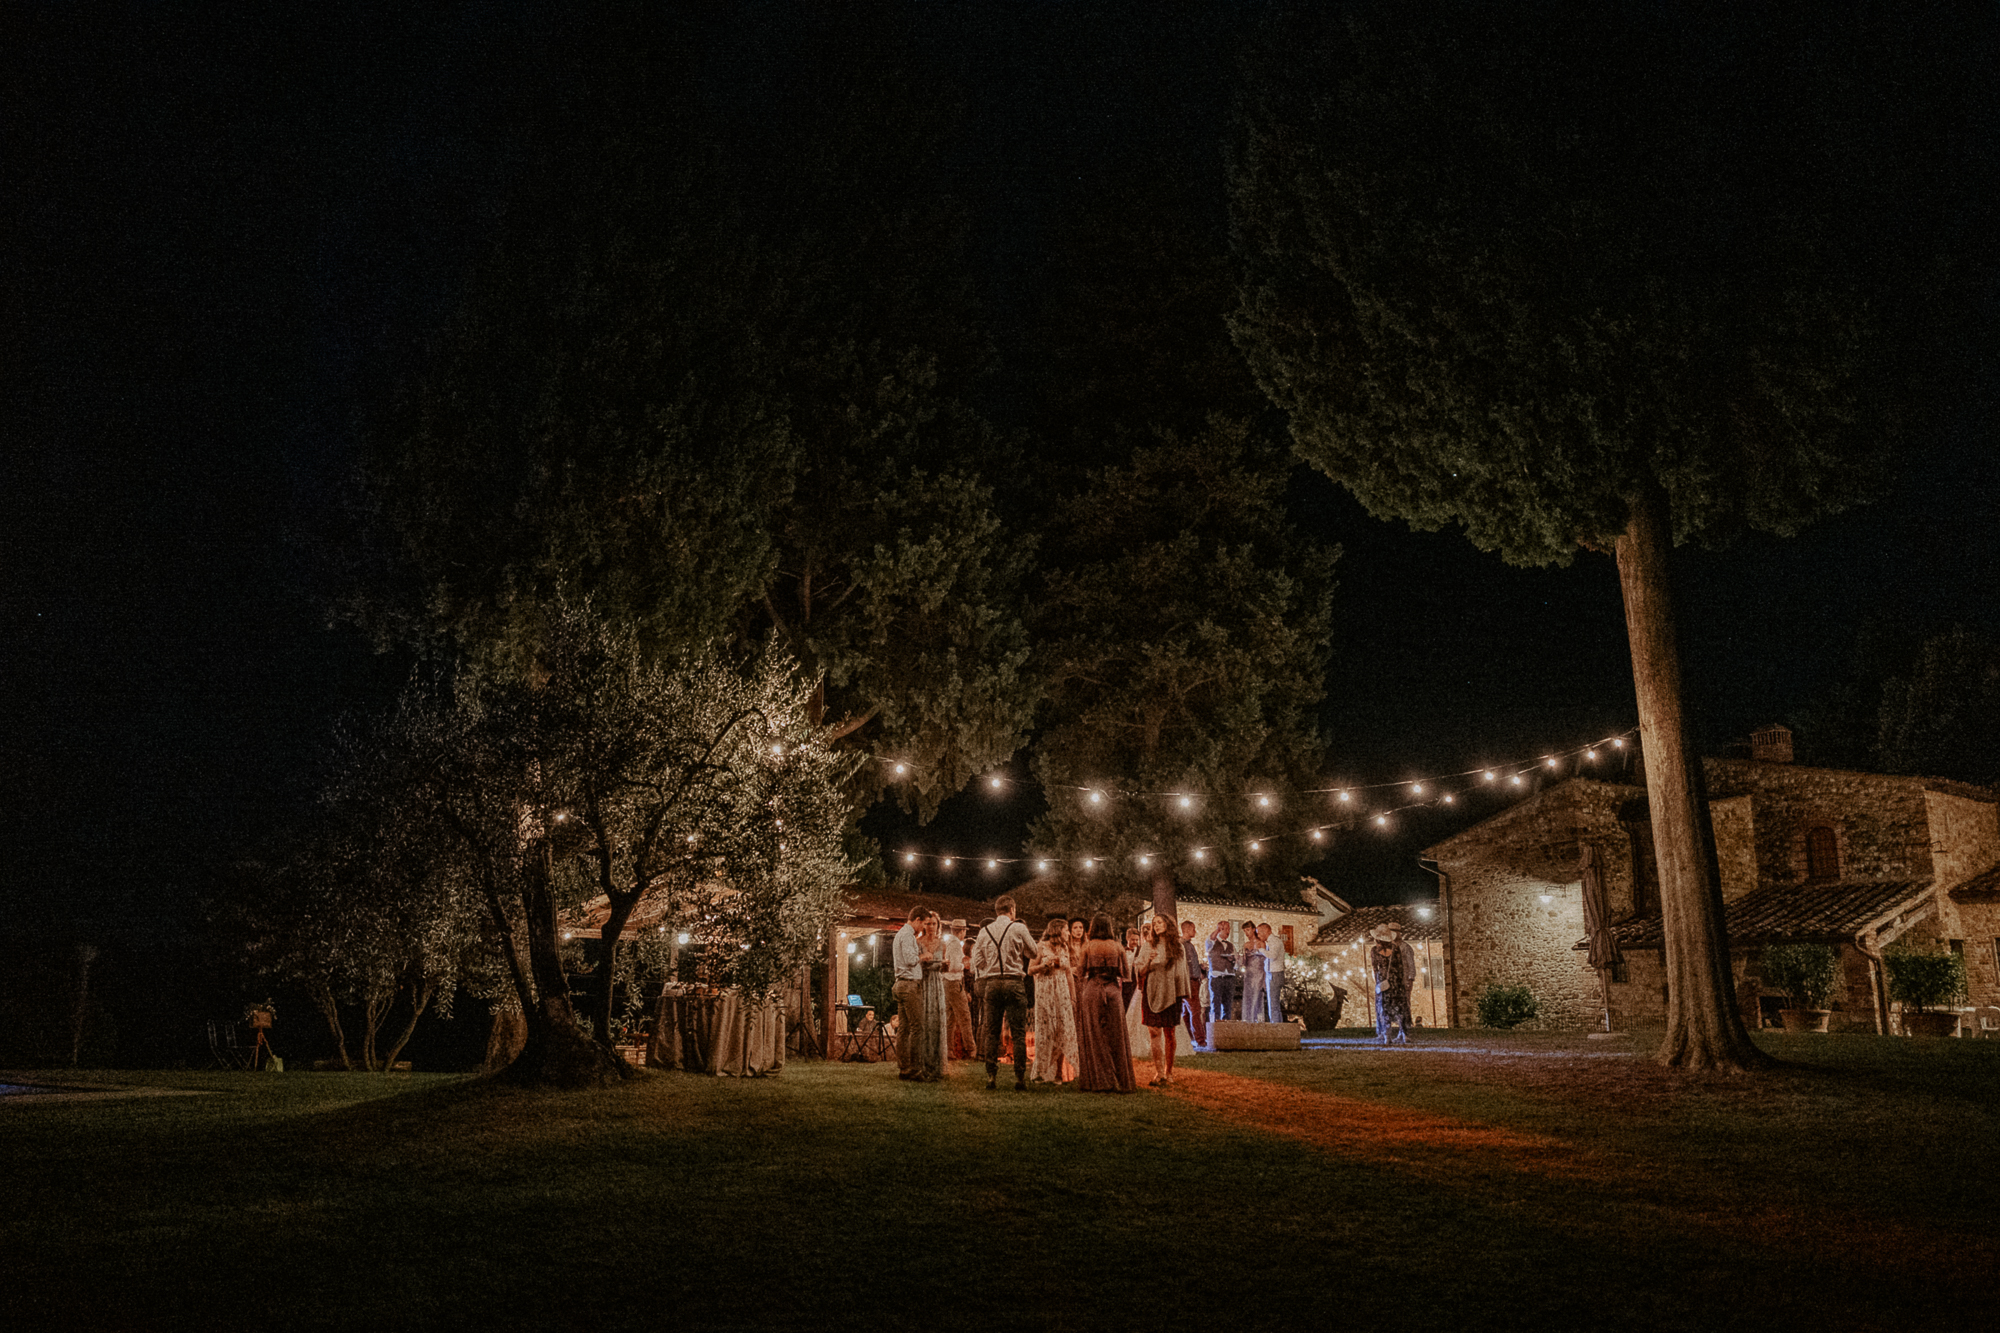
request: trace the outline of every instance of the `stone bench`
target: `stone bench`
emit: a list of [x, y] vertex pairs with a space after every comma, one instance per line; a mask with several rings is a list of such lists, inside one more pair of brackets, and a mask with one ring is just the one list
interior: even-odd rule
[[1271, 1051], [1300, 1049], [1300, 1030], [1295, 1024], [1225, 1020], [1210, 1023], [1208, 1029], [1210, 1042], [1215, 1050]]

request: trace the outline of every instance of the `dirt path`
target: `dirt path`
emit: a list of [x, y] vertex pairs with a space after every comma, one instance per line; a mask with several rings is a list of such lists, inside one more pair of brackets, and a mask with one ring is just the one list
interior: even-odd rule
[[1668, 1228], [1682, 1234], [1705, 1232], [1733, 1243], [1855, 1270], [1924, 1278], [1975, 1293], [2000, 1293], [2000, 1241], [1988, 1236], [1952, 1234], [1838, 1208], [1795, 1210], [1753, 1203], [1712, 1190], [1639, 1157], [1581, 1149], [1557, 1139], [1435, 1113], [1291, 1087], [1281, 1083], [1207, 1070], [1178, 1071], [1172, 1094], [1224, 1120], [1301, 1141], [1330, 1154], [1390, 1169], [1448, 1190], [1484, 1194], [1507, 1182], [1544, 1206], [1551, 1224], [1580, 1231], [1577, 1185], [1589, 1187], [1589, 1231], [1621, 1230], [1639, 1242]]

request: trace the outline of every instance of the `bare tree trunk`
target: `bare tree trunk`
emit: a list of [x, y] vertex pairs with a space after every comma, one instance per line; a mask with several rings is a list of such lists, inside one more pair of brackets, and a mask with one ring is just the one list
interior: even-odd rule
[[1668, 576], [1667, 508], [1664, 495], [1655, 490], [1632, 498], [1630, 521], [1615, 550], [1628, 627], [1663, 916], [1664, 960], [1668, 978], [1667, 1035], [1656, 1057], [1667, 1066], [1697, 1070], [1742, 1071], [1771, 1063], [1752, 1043], [1735, 1003], [1712, 829], [1699, 762], [1691, 755], [1686, 731], [1675, 619]]
[[520, 1054], [525, 1044], [527, 1032], [525, 1019], [519, 1007], [502, 1003], [494, 1006], [486, 1053], [481, 1066], [481, 1073], [497, 1073], [513, 1062]]
[[429, 978], [422, 978], [411, 984], [411, 1011], [407, 1023], [384, 1059], [383, 1067], [385, 1071], [393, 1070], [398, 1058], [412, 1036], [422, 1014], [435, 994], [436, 982]]
[[546, 849], [529, 848], [525, 854], [533, 859], [527, 870], [523, 892], [529, 960], [537, 998], [524, 1012], [528, 1035], [520, 1055], [499, 1077], [508, 1082], [530, 1086], [578, 1087], [600, 1085], [622, 1076], [626, 1070], [616, 1055], [597, 1043], [579, 1024], [568, 996], [566, 980], [562, 971], [553, 896], [550, 889]]
[[607, 895], [609, 916], [600, 933], [601, 951], [600, 982], [592, 999], [592, 1023], [596, 1040], [607, 1047], [612, 1046], [612, 1026], [615, 1015], [614, 995], [616, 982], [615, 971], [622, 933], [641, 896], [637, 891], [629, 895], [621, 894]]
[[392, 984], [386, 986], [372, 980], [363, 991], [363, 1032], [361, 1057], [363, 1068], [371, 1072], [379, 1072], [381, 1066], [377, 1058], [377, 1036], [396, 995], [396, 987]]
[[69, 1064], [72, 1069], [78, 1067], [87, 1023], [91, 966], [98, 956], [98, 948], [91, 944], [83, 943], [75, 946], [78, 963], [77, 997], [73, 1014], [72, 1033], [72, 1047]]
[[314, 1003], [321, 1013], [334, 1040], [343, 1069], [351, 1071], [354, 1066], [346, 1043], [343, 1025], [340, 1018], [338, 1001], [329, 984], [322, 980], [313, 982], [310, 987], [310, 993]]

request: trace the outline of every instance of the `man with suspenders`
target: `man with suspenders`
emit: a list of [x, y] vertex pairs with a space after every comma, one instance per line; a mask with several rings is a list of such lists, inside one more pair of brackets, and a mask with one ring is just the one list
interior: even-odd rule
[[1026, 1091], [1027, 1052], [1026, 1033], [1028, 967], [1036, 954], [1035, 940], [1027, 927], [1015, 919], [1016, 903], [1011, 896], [1000, 897], [995, 904], [999, 916], [979, 930], [970, 965], [982, 1001], [985, 1057], [989, 1090], [996, 1088], [1001, 1024], [1004, 1015], [1012, 1041], [1016, 1091]]

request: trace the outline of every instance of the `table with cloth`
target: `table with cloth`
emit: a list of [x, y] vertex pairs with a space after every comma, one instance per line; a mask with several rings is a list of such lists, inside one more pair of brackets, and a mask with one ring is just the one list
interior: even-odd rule
[[649, 1066], [742, 1077], [775, 1074], [782, 1070], [785, 1058], [786, 1024], [783, 1003], [777, 996], [749, 996], [735, 990], [710, 995], [667, 989], [660, 997], [648, 1051]]

